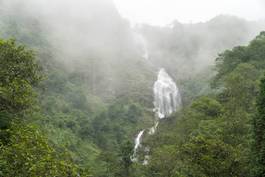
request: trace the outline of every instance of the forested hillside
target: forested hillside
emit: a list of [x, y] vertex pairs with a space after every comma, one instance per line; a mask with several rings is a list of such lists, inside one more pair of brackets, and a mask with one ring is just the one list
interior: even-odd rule
[[216, 60], [216, 69], [217, 73], [211, 83], [213, 91], [208, 95], [204, 95], [197, 98], [189, 105], [169, 119], [164, 121], [157, 134], [146, 142], [152, 145], [152, 156], [150, 164], [147, 167], [147, 176], [202, 176], [216, 176], [220, 177], [233, 176], [264, 176], [264, 158], [261, 145], [263, 134], [263, 109], [262, 107], [264, 94], [263, 91], [264, 79], [265, 34], [264, 31], [247, 46], [239, 46], [221, 53]]
[[[1, 0], [0, 6], [0, 177], [63, 176], [75, 177], [80, 176], [109, 177], [263, 177], [265, 172], [264, 149], [264, 112], [265, 32], [260, 32], [264, 27], [263, 22], [252, 22], [228, 16], [219, 16], [205, 23], [191, 24], [182, 24], [175, 22], [172, 27], [156, 27], [144, 25], [133, 29], [126, 20], [122, 18], [110, 0], [91, 0], [85, 6], [82, 0], [62, 4], [57, 0], [52, 5], [44, 1], [38, 1]], [[161, 119], [155, 133], [147, 133], [147, 128], [154, 126], [156, 116], [154, 106], [154, 93], [153, 86], [156, 80], [158, 70], [163, 67], [168, 71], [174, 88], [176, 82], [182, 98], [182, 107], [165, 119]], [[131, 159], [136, 152], [134, 142], [140, 130], [145, 130], [138, 154], [139, 161]], [[142, 161], [146, 158], [148, 159], [143, 166]], [[228, 32], [226, 28], [234, 29]]]

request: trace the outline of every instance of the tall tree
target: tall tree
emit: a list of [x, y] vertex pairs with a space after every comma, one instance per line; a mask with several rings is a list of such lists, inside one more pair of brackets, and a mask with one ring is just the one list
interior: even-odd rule
[[256, 150], [256, 158], [258, 165], [257, 172], [258, 173], [254, 176], [261, 177], [265, 176], [265, 77], [262, 78], [264, 79], [261, 79], [260, 87], [260, 91], [259, 95], [257, 99], [257, 110], [258, 112], [254, 119], [254, 131], [255, 145], [254, 149]]
[[131, 157], [133, 154], [133, 146], [131, 142], [129, 141], [126, 142], [122, 145], [120, 155], [121, 161], [121, 165], [122, 167], [120, 175], [123, 177], [124, 176], [128, 177], [132, 176], [130, 174], [130, 169], [132, 164]]
[[13, 114], [19, 113], [29, 108], [34, 105], [34, 99], [36, 95], [33, 88], [41, 79], [40, 68], [38, 65], [33, 52], [22, 45], [17, 45], [14, 40], [7, 40], [9, 41], [0, 40], [0, 93], [0, 120], [3, 120], [4, 115], [8, 113]]

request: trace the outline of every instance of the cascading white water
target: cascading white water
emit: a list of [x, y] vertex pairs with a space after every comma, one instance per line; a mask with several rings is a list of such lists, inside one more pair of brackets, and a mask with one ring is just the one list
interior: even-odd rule
[[171, 77], [168, 75], [166, 71], [162, 68], [159, 72], [157, 81], [155, 82], [153, 90], [154, 90], [154, 99], [155, 113], [156, 111], [158, 117], [161, 119], [165, 118], [169, 116], [179, 108], [181, 104], [181, 98], [178, 87]]
[[[155, 83], [153, 88], [154, 96], [154, 111], [156, 115], [155, 119], [154, 126], [149, 129], [149, 135], [153, 135], [156, 131], [159, 124], [159, 119], [167, 118], [169, 116], [174, 112], [175, 112], [180, 108], [181, 104], [181, 96], [179, 92], [179, 90], [176, 84], [173, 80], [165, 70], [165, 69], [161, 68], [158, 73], [157, 81]], [[142, 137], [145, 131], [146, 130], [141, 130], [143, 131], [140, 131], [135, 139], [135, 143], [133, 156], [131, 158], [132, 161], [137, 162], [137, 152], [139, 147], [141, 147], [141, 143]], [[149, 55], [146, 44], [142, 36], [140, 35], [135, 35], [138, 36], [139, 41], [142, 46], [144, 52], [142, 57], [149, 61]], [[149, 151], [150, 151], [149, 147], [145, 147], [145, 155], [143, 163], [143, 165], [147, 165], [149, 161], [150, 156], [149, 155]]]
[[159, 124], [159, 121], [156, 121], [154, 126], [149, 129], [149, 134], [152, 135], [155, 133], [157, 128]]
[[[174, 112], [175, 112], [180, 108], [181, 104], [181, 96], [179, 92], [179, 90], [176, 84], [170, 76], [166, 73], [165, 69], [161, 68], [158, 74], [157, 80], [154, 85], [153, 89], [154, 93], [154, 111], [156, 115], [154, 126], [149, 129], [149, 135], [153, 135], [156, 131], [157, 128], [159, 124], [159, 119], [167, 118], [169, 116]], [[141, 148], [141, 141], [145, 130], [141, 130], [138, 134], [135, 140], [134, 152], [133, 154], [132, 161], [136, 162], [137, 160], [137, 151], [140, 146]], [[149, 157], [149, 149], [148, 147], [144, 148], [148, 150], [145, 150], [145, 159], [144, 157], [143, 165], [147, 165], [149, 161], [150, 155]]]
[[138, 149], [141, 145], [141, 140], [145, 130], [141, 130], [138, 134], [136, 138], [135, 139], [135, 143], [134, 150], [132, 158], [131, 156], [132, 161], [137, 161], [137, 151]]

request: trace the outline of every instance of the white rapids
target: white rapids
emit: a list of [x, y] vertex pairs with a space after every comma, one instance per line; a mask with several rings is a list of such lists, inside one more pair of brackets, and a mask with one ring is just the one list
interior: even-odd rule
[[155, 134], [157, 128], [159, 124], [159, 121], [156, 121], [154, 126], [149, 129], [149, 134], [151, 135]]
[[[151, 135], [155, 134], [159, 124], [159, 120], [162, 119], [169, 117], [172, 113], [176, 112], [181, 106], [181, 96], [178, 88], [176, 83], [174, 81], [169, 75], [164, 68], [161, 68], [158, 73], [157, 80], [154, 84], [153, 88], [154, 100], [154, 110], [155, 114], [154, 125], [153, 127], [149, 128], [148, 134]], [[132, 162], [138, 162], [137, 153], [142, 146], [141, 143], [145, 130], [141, 130], [138, 134], [135, 139], [135, 144], [133, 154], [131, 158]], [[142, 57], [148, 61], [149, 61], [149, 54], [148, 52], [146, 43], [142, 36], [136, 33], [136, 38], [139, 43], [142, 47], [143, 53]], [[144, 158], [143, 165], [147, 165], [149, 161], [150, 157], [149, 152], [150, 152], [150, 148], [149, 147], [145, 147], [144, 154], [145, 154]]]
[[[153, 88], [154, 96], [154, 111], [156, 116], [155, 119], [154, 126], [150, 128], [148, 134], [151, 135], [155, 134], [159, 124], [159, 120], [162, 119], [169, 117], [172, 113], [176, 112], [181, 106], [181, 96], [178, 88], [176, 84], [166, 71], [162, 68], [158, 73], [157, 81], [155, 83]], [[133, 155], [131, 159], [132, 159], [132, 161], [136, 162], [138, 161], [137, 156], [138, 149], [142, 146], [141, 143], [142, 138], [145, 131], [146, 130], [141, 130], [143, 131], [140, 131], [135, 139], [135, 143]], [[149, 161], [150, 158], [149, 153], [149, 149], [147, 146], [145, 149], [145, 157], [143, 163], [143, 165], [147, 165]]]
[[171, 77], [168, 75], [166, 71], [162, 68], [159, 72], [157, 81], [155, 82], [153, 90], [154, 90], [154, 101], [155, 113], [156, 111], [158, 117], [161, 119], [165, 118], [171, 115], [172, 113], [177, 111], [181, 104], [181, 98], [178, 87]]
[[135, 143], [133, 155], [131, 158], [132, 161], [137, 161], [137, 151], [140, 146], [141, 148], [141, 140], [145, 130], [141, 130], [138, 134], [136, 138], [135, 139]]

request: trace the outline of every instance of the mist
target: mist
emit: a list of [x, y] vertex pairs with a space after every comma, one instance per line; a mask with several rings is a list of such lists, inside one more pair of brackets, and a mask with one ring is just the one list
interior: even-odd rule
[[204, 23], [184, 24], [180, 23], [177, 21], [173, 22], [171, 26], [165, 27], [158, 27], [147, 25], [139, 26], [138, 30], [145, 36], [150, 54], [150, 60], [157, 65], [165, 67], [180, 77], [185, 76], [189, 77], [195, 74], [195, 75], [201, 72], [201, 71], [214, 65], [215, 61], [219, 53], [221, 53], [228, 48], [233, 48], [233, 46], [242, 45], [247, 45], [258, 33], [264, 29], [265, 25], [264, 21], [248, 21], [234, 16], [220, 15]]
[[[142, 59], [142, 49], [135, 41], [134, 33], [130, 27], [129, 22], [121, 17], [112, 2], [108, 0], [70, 1], [55, 0], [51, 2], [43, 1], [35, 1], [3, 1], [1, 7], [1, 13], [12, 21], [12, 15], [21, 17], [23, 21], [19, 21], [17, 27], [26, 31], [28, 29], [24, 22], [28, 23], [32, 22], [40, 31], [35, 33], [41, 40], [45, 40], [47, 45], [51, 48], [54, 60], [58, 61], [69, 71], [76, 72], [74, 71], [82, 72], [89, 77], [93, 76], [92, 83], [87, 83], [97, 88], [104, 88], [108, 87], [109, 91], [98, 91], [98, 92], [112, 95], [117, 93], [118, 86], [120, 91], [125, 85], [121, 74], [124, 70], [131, 75], [137, 70], [141, 71], [146, 62]], [[8, 31], [6, 36], [16, 38], [17, 34], [13, 34]], [[34, 33], [31, 31], [25, 38], [27, 38]]]
[[[132, 27], [129, 21], [121, 16], [111, 0], [90, 0], [86, 1], [82, 0], [72, 1], [55, 0], [51, 2], [43, 0], [7, 0], [1, 0], [1, 15], [8, 18], [10, 23], [17, 15], [22, 19], [13, 22], [19, 30], [9, 31], [2, 31], [7, 38], [12, 37], [19, 39], [17, 33], [19, 31], [28, 31], [22, 40], [28, 39], [32, 43], [31, 39], [33, 35], [42, 41], [32, 47], [44, 44], [50, 48], [52, 52], [52, 59], [62, 64], [63, 67], [70, 72], [82, 72], [88, 77], [92, 77], [87, 85], [93, 85], [93, 90], [97, 90], [97, 94], [107, 92], [103, 95], [114, 95], [122, 90], [129, 90], [135, 84], [129, 84], [125, 87], [129, 81], [122, 73], [128, 73], [134, 82], [140, 77], [144, 80], [151, 80], [145, 87], [151, 90], [152, 84], [155, 79], [154, 73], [158, 71], [160, 67], [167, 69], [174, 78], [180, 80], [186, 79], [194, 76], [213, 66], [217, 56], [226, 49], [238, 45], [245, 45], [264, 28], [264, 21], [248, 21], [238, 17], [233, 16], [221, 15], [211, 19], [207, 22], [202, 23], [186, 24], [181, 23], [176, 20], [169, 26], [159, 27], [146, 24], [140, 24]], [[34, 26], [39, 31], [30, 31], [28, 26]], [[108, 87], [109, 91], [99, 89]], [[136, 77], [135, 73], [142, 73]]]
[[25, 17], [34, 18], [39, 21], [43, 31], [48, 32], [49, 40], [54, 47], [62, 52], [66, 52], [65, 55], [70, 56], [63, 59], [67, 61], [70, 57], [72, 61], [73, 60], [80, 58], [84, 55], [90, 53], [101, 53], [102, 56], [117, 53], [123, 49], [129, 48], [130, 42], [130, 34], [129, 27], [125, 20], [122, 20], [112, 3], [106, 0], [95, 1], [95, 0], [84, 1], [80, 0], [76, 1], [66, 1], [56, 0], [51, 3], [46, 1], [6, 1], [2, 7], [4, 9], [8, 9], [14, 13], [19, 13]]
[[[263, 16], [258, 9], [265, 6], [265, 2], [260, 0], [258, 5], [250, 2], [237, 6], [240, 0], [228, 1], [199, 1], [191, 5], [185, 1], [171, 1], [160, 7], [159, 3], [167, 2], [157, 0], [151, 8], [153, 1], [138, 2], [131, 0], [133, 7], [125, 3], [125, 7], [133, 11], [132, 17], [126, 16], [131, 13], [124, 12], [118, 4], [126, 0], [0, 0], [0, 176], [47, 176], [140, 177], [156, 177], [179, 176], [202, 177], [222, 176], [253, 177], [265, 175], [264, 160], [264, 130], [265, 81], [264, 77], [265, 65], [265, 20], [258, 18]], [[185, 7], [183, 11], [179, 10], [169, 3]], [[160, 16], [161, 11], [170, 11]], [[201, 13], [199, 9], [210, 10]], [[224, 12], [240, 15], [228, 15]], [[168, 23], [167, 19], [175, 19]], [[150, 14], [152, 18], [146, 19]]]

